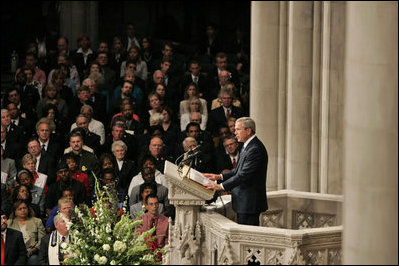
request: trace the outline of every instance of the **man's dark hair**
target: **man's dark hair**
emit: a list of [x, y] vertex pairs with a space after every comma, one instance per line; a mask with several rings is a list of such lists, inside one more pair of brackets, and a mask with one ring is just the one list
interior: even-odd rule
[[151, 198], [157, 198], [159, 202], [159, 199], [157, 195], [158, 194], [152, 193], [148, 195], [147, 195], [145, 199], [145, 204], [148, 204], [148, 199]]
[[186, 132], [188, 132], [189, 128], [192, 127], [197, 127], [200, 131], [201, 129], [200, 128], [200, 124], [199, 124], [195, 122], [191, 122], [187, 124], [186, 128]]
[[86, 135], [86, 133], [84, 129], [82, 128], [77, 127], [73, 129], [70, 133], [70, 137], [69, 139], [71, 139], [73, 137], [77, 136], [81, 136], [81, 137], [83, 141], [84, 142]]
[[[152, 189], [153, 192], [150, 194], [157, 194], [157, 187], [156, 182], [144, 182], [144, 183], [140, 185], [140, 192], [139, 194], [140, 198], [141, 198], [141, 194], [142, 194], [144, 190], [149, 188]], [[144, 199], [140, 199], [143, 200], [144, 200]]]

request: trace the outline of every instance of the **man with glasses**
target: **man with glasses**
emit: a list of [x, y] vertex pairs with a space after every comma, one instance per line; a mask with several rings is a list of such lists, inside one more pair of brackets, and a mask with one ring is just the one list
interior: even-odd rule
[[37, 138], [40, 144], [42, 154], [47, 154], [51, 157], [56, 161], [59, 159], [62, 153], [61, 146], [59, 142], [58, 144], [52, 136], [51, 131], [52, 133], [51, 121], [47, 118], [41, 118], [36, 124], [36, 130]]
[[232, 104], [234, 95], [232, 91], [226, 88], [222, 88], [220, 92], [220, 97], [222, 101], [222, 106], [212, 110], [209, 116], [207, 129], [216, 135], [216, 131], [219, 126], [223, 125], [227, 125], [227, 121], [232, 117], [237, 118], [244, 116], [244, 112], [242, 108], [237, 107]]
[[29, 154], [33, 155], [36, 159], [37, 163], [36, 164], [35, 170], [39, 173], [41, 173], [48, 176], [47, 181], [47, 185], [49, 185], [55, 182], [56, 178], [56, 161], [48, 154], [44, 154], [42, 155], [41, 151], [41, 147], [39, 141], [36, 139], [31, 139], [27, 144], [27, 149]]

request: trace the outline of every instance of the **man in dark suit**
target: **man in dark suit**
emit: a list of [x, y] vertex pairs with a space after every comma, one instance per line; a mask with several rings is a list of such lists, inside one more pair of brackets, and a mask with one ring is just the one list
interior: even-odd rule
[[98, 86], [92, 78], [102, 74], [97, 73], [95, 74], [90, 74], [90, 77], [83, 80], [82, 85], [87, 86], [90, 90], [90, 104], [93, 108], [93, 115], [94, 119], [101, 121], [104, 125], [107, 121], [107, 101], [106, 96], [98, 92]]
[[207, 99], [207, 101], [211, 100], [213, 100], [208, 97], [210, 95], [209, 90], [210, 82], [206, 74], [201, 72], [201, 67], [198, 61], [192, 60], [189, 64], [189, 69], [190, 73], [186, 73], [181, 83], [181, 88], [179, 94], [180, 100], [183, 100], [184, 91], [185, 91], [187, 86], [191, 83], [195, 83], [198, 87], [200, 89], [199, 92], [203, 95], [200, 97]]
[[236, 168], [224, 174], [203, 174], [211, 180], [219, 180], [223, 181], [219, 184], [211, 182], [204, 185], [210, 189], [232, 191], [232, 203], [233, 209], [237, 214], [237, 222], [240, 224], [255, 225], [259, 226], [259, 217], [260, 213], [266, 211], [268, 207], [266, 195], [266, 178], [268, 159], [267, 151], [263, 144], [255, 135], [255, 123], [250, 117], [242, 117], [236, 121], [235, 132], [238, 141], [244, 143]]
[[19, 151], [21, 150], [19, 144], [14, 142], [11, 142], [7, 140], [7, 134], [6, 127], [2, 125], [1, 126], [1, 146], [3, 147], [4, 153], [4, 158], [9, 158], [15, 160], [20, 160], [22, 156], [21, 152]]
[[24, 241], [22, 233], [16, 230], [7, 227], [7, 217], [3, 209], [1, 211], [1, 265], [22, 265], [26, 264], [27, 255], [27, 250]]
[[223, 142], [224, 152], [222, 153], [217, 153], [216, 165], [217, 173], [222, 173], [227, 172], [235, 168], [237, 165], [238, 160], [239, 156], [239, 145], [234, 135], [230, 135], [219, 141]]
[[41, 152], [42, 154], [46, 154], [53, 158], [57, 162], [60, 157], [62, 152], [61, 145], [61, 144], [56, 142], [51, 133], [50, 119], [46, 118], [42, 118], [37, 122], [36, 127], [36, 131], [41, 148]]
[[35, 125], [33, 121], [22, 117], [21, 118], [20, 111], [15, 103], [11, 102], [7, 104], [7, 109], [9, 113], [11, 120], [11, 124], [16, 126], [20, 131], [22, 139], [22, 140], [26, 140], [33, 136], [34, 131], [34, 127]]
[[211, 111], [208, 121], [207, 130], [211, 131], [216, 136], [216, 129], [222, 125], [227, 125], [227, 121], [230, 117], [239, 118], [244, 116], [244, 112], [242, 108], [237, 107], [232, 104], [234, 95], [232, 91], [227, 89], [223, 88], [220, 93], [221, 98], [222, 102], [222, 106], [219, 107]]
[[41, 147], [39, 141], [36, 139], [32, 139], [28, 141], [27, 146], [27, 151], [37, 159], [36, 170], [39, 174], [40, 173], [47, 175], [47, 185], [50, 185], [56, 181], [56, 162], [53, 157], [52, 157], [48, 154], [41, 154]]

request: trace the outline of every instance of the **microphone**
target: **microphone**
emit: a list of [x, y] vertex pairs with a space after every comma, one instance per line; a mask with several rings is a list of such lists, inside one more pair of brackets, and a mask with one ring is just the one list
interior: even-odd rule
[[194, 153], [199, 153], [201, 148], [202, 148], [201, 144], [198, 145], [192, 149], [191, 149], [186, 153], [189, 155], [193, 154]]
[[196, 146], [195, 148], [191, 149], [187, 152], [187, 157], [182, 160], [181, 163], [184, 162], [185, 162], [192, 159], [193, 158], [197, 157], [202, 151], [201, 150], [201, 145]]

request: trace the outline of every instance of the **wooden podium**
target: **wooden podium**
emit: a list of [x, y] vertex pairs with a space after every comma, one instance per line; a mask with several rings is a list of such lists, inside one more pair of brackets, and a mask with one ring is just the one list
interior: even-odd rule
[[163, 259], [163, 264], [182, 265], [198, 265], [200, 261], [201, 239], [201, 225], [199, 222], [199, 213], [202, 205], [204, 205], [206, 200], [210, 200], [214, 195], [215, 191], [208, 189], [202, 185], [188, 178], [191, 170], [187, 165], [180, 168], [176, 165], [166, 160], [165, 162], [164, 174], [169, 184], [169, 192], [168, 196], [170, 204], [174, 205], [176, 209], [175, 223], [169, 222], [169, 243], [165, 248], [166, 253]]

